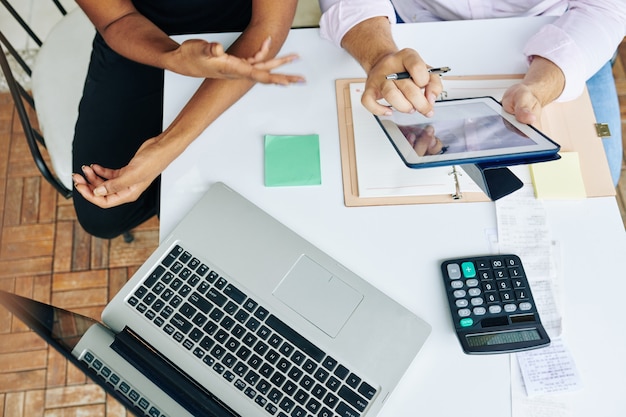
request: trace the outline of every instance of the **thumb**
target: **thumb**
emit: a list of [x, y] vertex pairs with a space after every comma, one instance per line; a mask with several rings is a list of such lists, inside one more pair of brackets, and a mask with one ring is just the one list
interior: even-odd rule
[[204, 48], [204, 54], [209, 57], [216, 57], [220, 56], [224, 54], [224, 50], [222, 45], [220, 43], [214, 42], [207, 42]]
[[523, 107], [516, 109], [515, 114], [517, 120], [523, 123], [530, 124], [532, 124], [536, 122], [537, 118], [535, 114], [530, 108], [526, 107]]
[[108, 195], [108, 191], [105, 185], [106, 184], [103, 184], [97, 187], [93, 190], [93, 194], [96, 196], [104, 196]]

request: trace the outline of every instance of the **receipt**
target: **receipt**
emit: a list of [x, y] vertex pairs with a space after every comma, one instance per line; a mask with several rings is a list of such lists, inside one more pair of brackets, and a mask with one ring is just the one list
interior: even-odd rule
[[491, 245], [501, 253], [514, 253], [520, 257], [527, 275], [541, 320], [551, 339], [551, 345], [547, 347], [511, 355], [512, 417], [568, 417], [573, 414], [563, 393], [581, 389], [582, 383], [573, 358], [562, 340], [563, 322], [561, 300], [563, 282], [559, 245], [552, 239], [548, 222], [547, 214], [542, 201], [535, 199], [533, 188], [527, 185], [520, 190], [496, 202], [497, 224], [497, 244]]
[[540, 395], [563, 392], [575, 391], [583, 387], [573, 358], [562, 339], [552, 339], [550, 346], [540, 349], [516, 353], [525, 386], [526, 392], [529, 397]]

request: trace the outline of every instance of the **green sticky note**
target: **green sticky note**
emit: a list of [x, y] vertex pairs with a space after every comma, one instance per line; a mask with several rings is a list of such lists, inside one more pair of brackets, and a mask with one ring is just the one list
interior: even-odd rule
[[265, 185], [269, 187], [286, 186], [321, 185], [320, 153], [319, 148], [319, 135], [313, 134], [311, 135], [265, 135]]

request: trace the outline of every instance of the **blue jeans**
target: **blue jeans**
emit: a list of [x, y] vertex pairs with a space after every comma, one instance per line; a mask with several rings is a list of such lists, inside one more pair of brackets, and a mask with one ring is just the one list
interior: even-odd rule
[[604, 123], [608, 124], [610, 130], [611, 136], [602, 139], [603, 144], [607, 158], [611, 175], [614, 185], [617, 185], [620, 176], [623, 152], [622, 131], [620, 109], [615, 83], [613, 76], [611, 63], [607, 62], [598, 72], [587, 81], [587, 86], [597, 123]]

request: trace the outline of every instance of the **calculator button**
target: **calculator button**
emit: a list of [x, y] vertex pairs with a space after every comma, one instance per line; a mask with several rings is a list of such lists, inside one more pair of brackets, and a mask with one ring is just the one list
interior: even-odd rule
[[464, 284], [463, 282], [459, 280], [456, 280], [451, 282], [451, 287], [454, 289], [459, 289], [463, 288]]
[[472, 318], [464, 318], [459, 321], [461, 327], [469, 327], [473, 325], [474, 323], [474, 322]]
[[501, 290], [507, 290], [511, 289], [510, 284], [508, 280], [501, 280], [497, 282], [498, 286], [498, 289]]
[[501, 313], [502, 309], [503, 308], [499, 305], [491, 305], [493, 306], [489, 306], [489, 312], [492, 314], [497, 314]]
[[483, 259], [476, 261], [477, 269], [481, 270], [484, 269], [490, 269], [490, 265], [488, 261]]
[[516, 290], [515, 293], [516, 299], [520, 301], [523, 300], [525, 300], [529, 298], [528, 293], [526, 290], [522, 289], [523, 290]]
[[474, 287], [478, 286], [478, 280], [476, 279], [469, 279], [466, 281], [466, 285], [469, 287]]
[[491, 265], [493, 269], [503, 268], [506, 266], [501, 258], [495, 258], [491, 260]]
[[468, 294], [473, 297], [479, 296], [481, 293], [482, 292], [481, 289], [477, 288], [472, 288], [468, 290]]
[[527, 302], [523, 302], [519, 304], [519, 306], [520, 310], [524, 311], [528, 311], [528, 310], [532, 309], [532, 307], [531, 303]]
[[507, 312], [515, 312], [517, 310], [517, 306], [514, 304], [505, 304], [504, 307], [504, 311]]
[[526, 287], [525, 286], [525, 283], [523, 279], [514, 279], [511, 281], [513, 288], [517, 289]]
[[519, 262], [517, 258], [513, 257], [505, 257], [505, 261], [506, 265], [510, 267], [513, 266], [518, 266], [519, 264]]
[[507, 270], [503, 269], [499, 269], [501, 270], [496, 270], [494, 271], [494, 275], [496, 279], [504, 279], [509, 277], [508, 274]]
[[463, 272], [463, 276], [466, 278], [474, 278], [476, 275], [476, 271], [473, 263], [471, 262], [463, 262], [461, 266], [461, 268]]
[[480, 278], [483, 280], [492, 280], [493, 278], [493, 273], [491, 270], [488, 270], [484, 271], [480, 271]]
[[512, 292], [510, 291], [501, 291], [500, 294], [501, 299], [503, 302], [515, 300]]
[[492, 291], [493, 292], [487, 292], [484, 294], [485, 298], [488, 303], [496, 303], [500, 301], [497, 293]]
[[472, 298], [471, 301], [472, 306], [479, 306], [484, 304], [484, 300], [481, 298]]
[[463, 308], [468, 306], [469, 304], [468, 300], [466, 299], [459, 299], [457, 300], [456, 301], [456, 306], [459, 308]]
[[483, 307], [476, 307], [473, 309], [473, 313], [478, 316], [481, 315], [485, 315], [486, 313], [486, 309]]
[[461, 317], [466, 317], [470, 316], [471, 312], [468, 308], [466, 308], [458, 310], [458, 315]]
[[454, 297], [457, 298], [462, 298], [466, 296], [467, 294], [465, 290], [455, 290], [453, 293]]
[[515, 268], [510, 268], [508, 269], [509, 273], [509, 276], [513, 278], [523, 276], [521, 269], [522, 268], [517, 267], [513, 267]]
[[482, 286], [484, 291], [492, 291], [496, 289], [494, 285], [493, 279], [489, 281], [483, 282], [483, 284]]
[[457, 279], [461, 278], [461, 271], [459, 265], [456, 263], [452, 263], [447, 265], [447, 269], [448, 275], [450, 279]]

